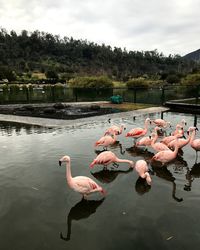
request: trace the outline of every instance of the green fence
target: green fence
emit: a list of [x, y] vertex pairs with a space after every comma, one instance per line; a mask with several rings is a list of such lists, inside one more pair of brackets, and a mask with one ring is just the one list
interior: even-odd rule
[[140, 87], [130, 89], [124, 88], [110, 88], [104, 89], [82, 88], [69, 88], [64, 85], [47, 85], [37, 86], [5, 85], [0, 85], [0, 104], [28, 103], [45, 103], [56, 102], [69, 102], [102, 101], [110, 101], [110, 97], [114, 95], [119, 95], [123, 97], [123, 101], [126, 102], [140, 103], [160, 105], [164, 104], [167, 101], [176, 99], [193, 98], [198, 99], [199, 93], [200, 85], [193, 86], [173, 85], [163, 87], [143, 88], [138, 88]]

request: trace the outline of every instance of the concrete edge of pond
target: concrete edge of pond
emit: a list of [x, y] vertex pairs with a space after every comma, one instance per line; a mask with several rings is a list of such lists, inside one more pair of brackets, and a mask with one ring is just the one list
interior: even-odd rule
[[0, 121], [12, 122], [16, 123], [20, 123], [38, 126], [46, 127], [50, 128], [59, 127], [77, 127], [83, 124], [93, 123], [100, 122], [104, 121], [110, 118], [127, 118], [131, 116], [134, 117], [138, 117], [137, 116], [149, 114], [168, 111], [169, 109], [170, 108], [162, 107], [149, 107], [151, 108], [139, 109], [131, 111], [103, 115], [77, 119], [73, 120], [66, 120], [56, 119], [42, 118], [36, 117], [20, 116], [12, 115], [0, 114]]

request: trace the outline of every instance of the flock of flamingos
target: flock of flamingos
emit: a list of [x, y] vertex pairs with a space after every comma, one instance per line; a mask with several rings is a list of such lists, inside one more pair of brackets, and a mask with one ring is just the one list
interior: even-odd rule
[[[137, 127], [132, 129], [127, 133], [126, 132], [126, 137], [130, 137], [134, 139], [134, 147], [152, 147], [155, 152], [156, 152], [150, 161], [157, 161], [161, 163], [161, 166], [163, 166], [176, 158], [179, 150], [188, 144], [196, 151], [196, 162], [198, 155], [198, 151], [200, 151], [200, 139], [195, 138], [197, 127], [190, 127], [186, 129], [187, 122], [183, 119], [179, 124], [176, 125], [176, 129], [168, 136], [166, 136], [166, 130], [171, 126], [170, 122], [160, 119], [150, 120], [150, 118], [147, 118], [144, 123], [144, 128]], [[128, 163], [138, 174], [141, 178], [146, 179], [147, 184], [150, 185], [152, 181], [149, 172], [148, 163], [144, 160], [139, 160], [134, 163], [134, 162], [127, 159], [121, 159], [116, 156], [113, 152], [107, 150], [107, 148], [113, 145], [117, 141], [117, 136], [123, 133], [125, 126], [123, 125], [120, 126], [114, 125], [107, 129], [102, 137], [95, 143], [95, 147], [103, 147], [103, 151], [91, 162], [90, 167], [91, 169], [96, 165], [103, 165], [104, 168], [111, 164], [116, 167], [118, 166], [118, 163]], [[86, 200], [88, 195], [95, 192], [99, 192], [105, 195], [106, 193], [104, 189], [93, 180], [91, 178], [84, 176], [80, 176], [72, 177], [71, 172], [71, 162], [69, 156], [65, 155], [59, 161], [60, 167], [63, 162], [66, 162], [66, 176], [67, 182], [69, 187], [75, 191], [80, 193], [84, 197], [82, 198]], [[150, 124], [154, 125], [153, 131], [147, 137], [147, 135], [150, 130]], [[187, 137], [185, 137], [185, 132], [187, 132]]]

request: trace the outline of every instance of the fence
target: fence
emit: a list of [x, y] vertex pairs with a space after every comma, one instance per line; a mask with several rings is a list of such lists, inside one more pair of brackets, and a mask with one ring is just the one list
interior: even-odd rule
[[130, 89], [124, 88], [110, 88], [104, 89], [84, 88], [69, 88], [64, 85], [42, 85], [38, 86], [16, 85], [0, 85], [0, 104], [28, 103], [39, 103], [62, 102], [95, 101], [110, 101], [110, 97], [114, 95], [118, 95], [122, 96], [124, 102], [141, 103], [158, 105], [162, 105], [167, 101], [175, 99], [194, 98], [198, 101], [200, 85], [191, 86], [177, 85], [173, 85], [161, 87], [143, 88], [138, 88], [140, 87]]

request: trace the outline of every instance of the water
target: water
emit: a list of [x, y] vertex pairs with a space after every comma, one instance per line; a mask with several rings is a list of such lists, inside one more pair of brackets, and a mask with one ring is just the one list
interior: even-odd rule
[[[0, 122], [0, 160], [0, 250], [13, 249], [17, 250], [26, 249], [90, 249], [127, 249], [199, 249], [200, 237], [200, 216], [199, 212], [200, 202], [200, 156], [199, 164], [195, 164], [195, 152], [189, 145], [183, 149], [183, 155], [174, 162], [169, 164], [167, 168], [156, 168], [151, 166], [152, 187], [148, 186], [138, 178], [136, 172], [130, 170], [126, 164], [121, 164], [119, 168], [105, 171], [98, 165], [90, 172], [89, 165], [96, 155], [93, 145], [109, 125], [107, 121], [94, 122], [72, 129], [51, 129]], [[58, 160], [66, 154], [71, 156], [72, 176], [83, 175], [91, 177], [108, 192], [104, 200], [100, 194], [93, 194], [87, 202], [81, 200], [81, 196], [68, 188], [65, 177], [65, 166], [59, 167]], [[145, 158], [148, 162], [153, 155], [153, 149], [133, 151], [131, 138], [125, 138], [124, 134], [118, 137], [125, 154], [121, 155], [120, 144], [110, 149], [121, 158], [126, 158], [134, 161]], [[163, 113], [163, 118], [172, 122], [173, 126], [183, 118], [188, 122], [187, 127], [194, 125], [194, 117], [189, 114]], [[127, 127], [127, 131], [136, 126], [142, 126], [146, 116], [140, 116], [134, 122], [132, 118], [123, 120]], [[161, 114], [157, 113], [150, 116], [151, 119], [160, 118]], [[197, 126], [199, 126], [199, 117], [196, 117]], [[123, 122], [117, 118], [113, 122]]]

